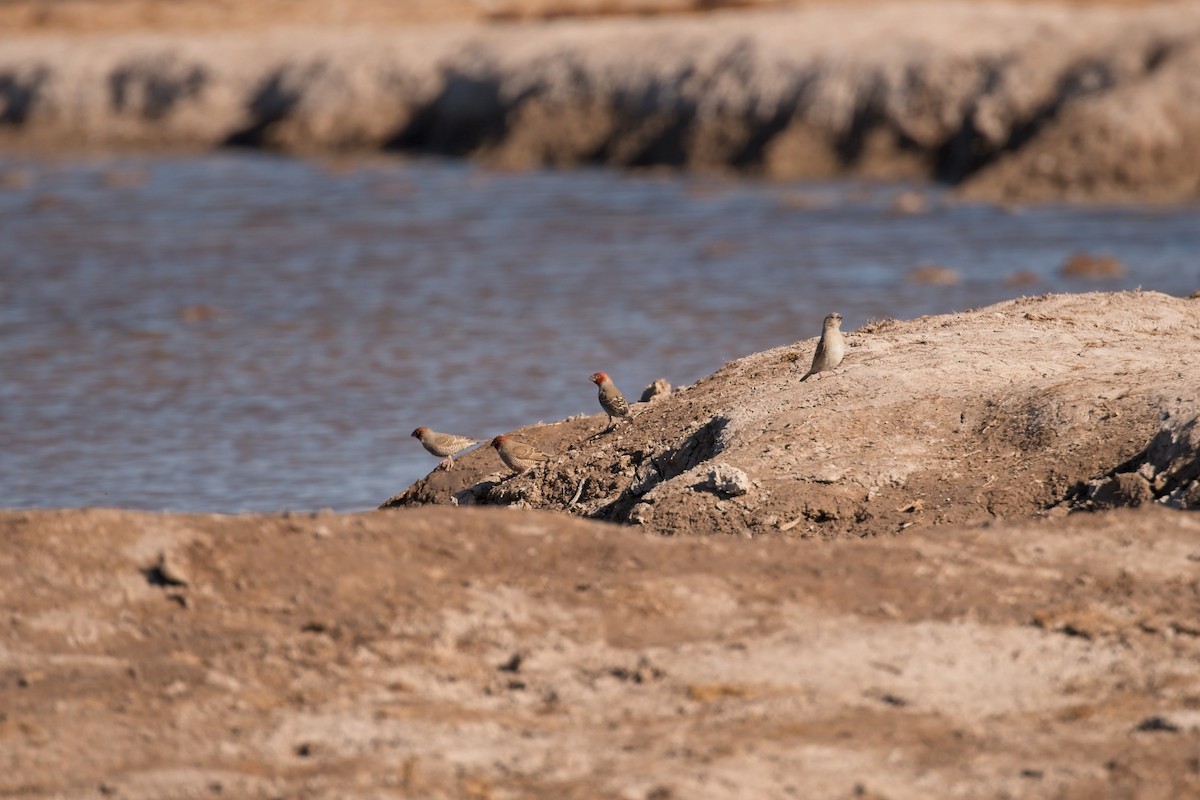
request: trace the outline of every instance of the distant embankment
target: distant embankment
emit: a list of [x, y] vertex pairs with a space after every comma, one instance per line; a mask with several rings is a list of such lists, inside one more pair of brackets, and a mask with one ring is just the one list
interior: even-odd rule
[[501, 166], [594, 164], [729, 169], [783, 178], [849, 176], [929, 178], [960, 186], [967, 195], [1003, 200], [1096, 199], [1195, 201], [1200, 193], [1200, 3], [1142, 9], [980, 5], [965, 2], [716, 14], [681, 18], [580, 20], [503, 25], [325, 31], [309, 29], [204, 34], [0, 35], [0, 145], [37, 148], [258, 146], [300, 151], [402, 150], [478, 157]]

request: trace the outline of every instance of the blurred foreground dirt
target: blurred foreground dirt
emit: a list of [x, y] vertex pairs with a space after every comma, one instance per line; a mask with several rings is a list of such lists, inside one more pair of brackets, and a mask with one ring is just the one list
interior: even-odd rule
[[534, 511], [428, 508], [376, 514], [226, 517], [94, 511], [0, 512], [0, 595], [6, 612], [0, 643], [0, 793], [7, 797], [465, 798], [996, 797], [1191, 797], [1200, 793], [1200, 517], [1156, 507], [1076, 515], [1063, 520], [928, 529], [895, 537], [838, 541], [649, 536], [637, 530]]

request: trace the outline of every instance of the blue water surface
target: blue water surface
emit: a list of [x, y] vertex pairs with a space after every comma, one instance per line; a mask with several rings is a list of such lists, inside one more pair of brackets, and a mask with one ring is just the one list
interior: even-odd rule
[[[598, 411], [588, 374], [604, 369], [633, 397], [656, 378], [687, 384], [741, 355], [817, 335], [825, 312], [839, 310], [850, 330], [874, 318], [904, 318], [971, 308], [1023, 294], [1139, 287], [1185, 296], [1200, 287], [1200, 215], [1195, 208], [1003, 207], [961, 204], [935, 190], [864, 184], [795, 184], [595, 170], [501, 173], [458, 162], [387, 160], [336, 162], [226, 153], [180, 157], [0, 158], [0, 507], [94, 506], [191, 511], [371, 508], [436, 465], [408, 434], [417, 425], [485, 437], [533, 422]], [[1061, 277], [1063, 262], [1076, 251], [1113, 255], [1128, 267], [1123, 278], [1093, 281]], [[926, 263], [951, 268], [960, 278], [953, 286], [913, 282], [909, 272]], [[914, 190], [927, 210], [914, 214], [895, 211], [897, 194]]]

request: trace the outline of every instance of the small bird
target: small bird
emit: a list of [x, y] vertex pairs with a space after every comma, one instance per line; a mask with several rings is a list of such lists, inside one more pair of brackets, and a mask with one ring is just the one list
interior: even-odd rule
[[598, 386], [598, 398], [601, 406], [608, 416], [610, 429], [615, 423], [614, 419], [628, 418], [632, 421], [630, 406], [624, 397], [607, 374], [603, 372], [596, 372], [588, 379]]
[[502, 461], [517, 474], [523, 473], [538, 465], [548, 461], [550, 456], [525, 443], [514, 440], [507, 436], [502, 435], [494, 437], [490, 444], [496, 449]]
[[467, 437], [433, 431], [423, 426], [415, 429], [410, 435], [419, 440], [423, 446], [430, 454], [446, 459], [438, 466], [450, 470], [453, 465], [453, 455], [476, 444], [478, 440]]
[[835, 369], [843, 359], [845, 351], [844, 339], [839, 327], [842, 319], [842, 314], [834, 312], [825, 317], [822, 334], [816, 348], [811, 367], [801, 380], [806, 380], [814, 374]]

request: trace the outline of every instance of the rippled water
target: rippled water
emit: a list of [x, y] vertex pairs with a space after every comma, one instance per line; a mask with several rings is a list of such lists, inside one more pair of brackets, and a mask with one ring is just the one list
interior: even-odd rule
[[[0, 162], [0, 507], [97, 506], [179, 510], [359, 509], [372, 507], [436, 464], [408, 434], [418, 424], [485, 437], [526, 423], [597, 410], [588, 374], [603, 368], [632, 396], [656, 377], [687, 384], [740, 355], [816, 335], [827, 310], [841, 310], [848, 330], [869, 319], [961, 310], [1025, 293], [1136, 287], [1184, 295], [1200, 287], [1200, 222], [1196, 210], [1048, 209], [1012, 211], [953, 203], [929, 193], [927, 213], [905, 215], [891, 210], [897, 187], [783, 184], [587, 171], [506, 174], [438, 161], [311, 162], [259, 154]], [[1076, 249], [1114, 254], [1130, 267], [1126, 278], [1095, 283], [1058, 277], [1063, 260]], [[962, 279], [951, 287], [913, 283], [907, 273], [927, 261], [955, 269]], [[1009, 285], [1018, 270], [1038, 276], [1034, 285]]]

